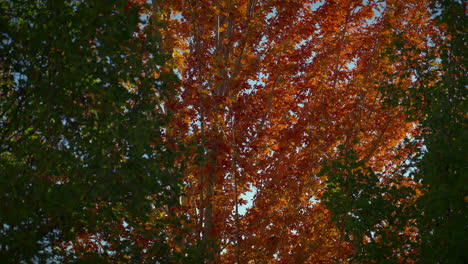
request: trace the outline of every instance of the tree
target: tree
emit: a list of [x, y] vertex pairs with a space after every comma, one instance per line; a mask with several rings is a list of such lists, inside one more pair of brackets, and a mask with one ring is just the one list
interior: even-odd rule
[[[407, 152], [393, 148], [412, 130], [412, 124], [406, 124], [402, 108], [385, 108], [378, 83], [382, 81], [384, 72], [400, 69], [399, 62], [389, 60], [380, 56], [392, 38], [393, 30], [420, 36], [424, 27], [426, 1], [232, 1], [215, 1], [165, 1], [154, 4], [167, 13], [162, 13], [161, 18], [168, 26], [160, 31], [166, 48], [173, 50], [173, 61], [182, 79], [179, 95], [169, 104], [176, 114], [173, 120], [186, 142], [194, 142], [198, 145], [193, 151], [186, 175], [187, 195], [183, 206], [190, 218], [193, 235], [204, 249], [206, 261], [237, 263], [305, 263], [313, 261], [318, 263], [345, 262], [351, 249], [330, 220], [330, 213], [320, 201], [326, 184], [326, 177], [318, 177], [324, 161], [340, 156], [339, 145], [354, 146], [355, 150], [372, 168], [381, 169], [389, 166], [389, 157]], [[238, 211], [245, 202], [240, 196], [250, 191], [255, 192], [252, 205], [244, 215]]]
[[[466, 262], [466, 246], [462, 239], [467, 236], [466, 221], [466, 185], [463, 178], [466, 173], [466, 164], [464, 160], [466, 129], [466, 90], [465, 5], [456, 1], [433, 1], [432, 5], [427, 7], [428, 13], [433, 16], [425, 23], [431, 27], [426, 29], [419, 43], [413, 41], [417, 35], [410, 35], [405, 32], [395, 32], [395, 40], [391, 42], [387, 51], [383, 56], [401, 63], [401, 70], [387, 73], [389, 77], [382, 85], [388, 107], [399, 107], [403, 109], [408, 121], [418, 127], [419, 131], [400, 144], [402, 148], [410, 149], [405, 158], [395, 157], [393, 163], [399, 164], [399, 168], [393, 171], [387, 176], [391, 181], [391, 185], [383, 185], [381, 180], [386, 176], [368, 167], [365, 162], [348, 150], [341, 160], [333, 162], [324, 173], [331, 174], [328, 184], [327, 203], [334, 215], [335, 220], [353, 242], [355, 250], [354, 259], [358, 263], [456, 263]], [[408, 77], [412, 80], [406, 86], [401, 80]]]
[[[424, 115], [419, 118], [423, 131], [421, 138], [424, 143], [425, 148], [420, 150], [421, 159], [414, 162], [418, 169], [413, 176], [423, 184], [423, 193], [418, 200], [418, 210], [421, 214], [418, 223], [418, 228], [420, 235], [420, 263], [462, 263], [468, 261], [467, 252], [468, 248], [464, 241], [468, 233], [467, 222], [468, 211], [466, 206], [468, 190], [466, 183], [467, 167], [466, 156], [467, 144], [466, 139], [467, 135], [466, 96], [467, 75], [466, 20], [466, 3], [455, 1], [434, 1], [432, 9], [441, 36], [435, 39], [434, 53], [438, 55], [439, 60], [434, 61], [435, 66], [429, 69], [419, 68], [420, 72], [429, 72], [438, 78], [429, 78], [418, 90], [423, 98], [422, 111]], [[412, 95], [412, 101], [416, 101]]]
[[[21, 1], [3, 1], [0, 5], [2, 36], [0, 70], [0, 196], [0, 259], [5, 263], [90, 263], [153, 263], [157, 260], [175, 261], [182, 254], [174, 251], [165, 232], [169, 225], [166, 219], [172, 214], [168, 209], [178, 204], [181, 182], [176, 142], [164, 134], [171, 114], [163, 105], [173, 93], [177, 78], [166, 64], [168, 57], [162, 50], [157, 34], [153, 34], [154, 28], [162, 26], [155, 22], [151, 24], [140, 16], [140, 10], [150, 7], [135, 2], [119, 1], [55, 1], [51, 0]], [[149, 216], [153, 207], [158, 211]]]

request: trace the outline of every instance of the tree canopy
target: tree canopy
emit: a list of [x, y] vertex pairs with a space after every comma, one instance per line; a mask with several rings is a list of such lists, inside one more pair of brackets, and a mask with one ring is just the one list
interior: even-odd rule
[[302, 0], [196, 0], [146, 1], [142, 0], [100, 1], [17, 0], [1, 2], [0, 83], [0, 259], [8, 263], [428, 263], [466, 263], [467, 212], [466, 165], [466, 3], [453, 0], [350, 0], [328, 1]]
[[2, 1], [1, 9], [2, 40], [1, 44], [0, 159], [1, 230], [0, 235], [1, 258], [3, 263], [94, 262], [103, 261], [133, 263], [154, 263], [153, 259], [168, 259], [172, 250], [167, 244], [161, 217], [149, 219], [149, 213], [156, 208], [177, 205], [181, 185], [180, 166], [176, 164], [177, 150], [169, 146], [176, 143], [165, 136], [164, 128], [171, 114], [164, 106], [165, 101], [172, 96], [177, 79], [174, 73], [162, 70], [168, 57], [162, 50], [157, 36], [150, 33], [150, 21], [139, 16], [142, 6], [124, 1]]

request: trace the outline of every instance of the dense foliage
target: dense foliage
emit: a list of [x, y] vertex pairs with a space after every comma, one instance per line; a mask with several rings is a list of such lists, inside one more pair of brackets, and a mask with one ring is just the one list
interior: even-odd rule
[[[417, 126], [420, 132], [407, 138], [399, 147], [414, 149], [405, 157], [394, 157], [394, 162], [400, 164], [389, 176], [375, 171], [351, 151], [343, 155], [341, 159], [331, 163], [323, 173], [331, 175], [328, 180], [329, 189], [325, 201], [332, 211], [335, 220], [353, 243], [355, 250], [352, 258], [359, 263], [464, 263], [468, 261], [465, 239], [468, 235], [466, 198], [468, 194], [466, 179], [467, 120], [466, 87], [466, 23], [465, 4], [458, 1], [434, 1], [430, 8], [433, 15], [434, 32], [427, 32], [431, 43], [425, 47], [410, 45], [404, 40], [404, 33], [398, 34], [384, 55], [404, 65], [401, 71], [389, 73], [395, 81], [404, 76], [410, 76], [414, 79], [409, 87], [404, 87], [397, 81], [382, 84], [381, 88], [386, 97], [386, 102], [389, 107], [402, 107], [408, 121]], [[414, 54], [424, 54], [419, 58], [415, 58]]]
[[466, 169], [466, 3], [453, 0], [349, 0], [327, 1], [305, 0], [190, 0], [150, 1], [140, 0], [106, 1], [6, 0], [0, 3], [0, 200], [0, 263], [373, 263], [467, 263]]
[[175, 149], [167, 146], [175, 143], [164, 136], [164, 127], [169, 116], [164, 108], [164, 102], [173, 92], [177, 79], [173, 73], [160, 71], [168, 57], [162, 53], [157, 37], [142, 31], [149, 23], [140, 19], [139, 6], [123, 1], [3, 1], [0, 5], [1, 50], [0, 131], [0, 263], [33, 263], [90, 261], [94, 263], [101, 261], [133, 263], [154, 263], [154, 259], [169, 259], [172, 250], [168, 245], [161, 217], [149, 219], [148, 214], [152, 208], [163, 208], [177, 204], [181, 181]]

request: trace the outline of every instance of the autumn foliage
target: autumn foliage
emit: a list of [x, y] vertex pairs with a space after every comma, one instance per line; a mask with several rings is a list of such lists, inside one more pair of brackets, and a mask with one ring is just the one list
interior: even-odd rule
[[[436, 23], [432, 0], [179, 0], [157, 1], [131, 0], [107, 5], [97, 1], [80, 1], [64, 4], [71, 17], [84, 20], [84, 13], [100, 23], [97, 28], [70, 23], [64, 28], [59, 20], [52, 23], [77, 53], [72, 55], [88, 70], [75, 75], [72, 60], [67, 58], [66, 77], [77, 81], [54, 86], [74, 109], [59, 101], [53, 102], [38, 88], [38, 110], [23, 103], [21, 90], [13, 80], [15, 60], [0, 61], [2, 84], [11, 92], [1, 97], [22, 111], [36, 113], [44, 123], [38, 133], [49, 128], [48, 114], [54, 109], [71, 109], [56, 118], [66, 120], [42, 143], [45, 150], [60, 153], [64, 147], [73, 160], [57, 181], [47, 169], [43, 181], [55, 188], [64, 183], [74, 184], [84, 174], [86, 188], [96, 190], [76, 207], [83, 213], [64, 227], [66, 238], [57, 236], [58, 249], [65, 261], [98, 259], [106, 263], [151, 263], [158, 260], [173, 263], [357, 263], [417, 263], [423, 232], [431, 233], [432, 228], [422, 229], [417, 220], [419, 202], [430, 185], [412, 175], [416, 153], [424, 148], [425, 119], [432, 113], [431, 97], [424, 89], [436, 86], [444, 72], [428, 77], [444, 58], [442, 44], [452, 39], [444, 24]], [[3, 103], [1, 125], [2, 166], [14, 169], [24, 163], [6, 152], [18, 146], [2, 138], [7, 131], [13, 137], [26, 137], [22, 123], [15, 129], [3, 129], [15, 113]], [[68, 137], [76, 139], [83, 154], [64, 145], [59, 139]], [[35, 53], [26, 45], [7, 46], [20, 58], [23, 53]], [[54, 73], [64, 70], [56, 55], [47, 69]], [[26, 87], [42, 87], [28, 81], [51, 78], [49, 73], [41, 77], [28, 75]], [[3, 19], [15, 35], [22, 21]], [[42, 42], [57, 50], [53, 33]], [[116, 29], [123, 21], [129, 25], [121, 37]], [[79, 105], [69, 97], [69, 93], [83, 98]], [[50, 167], [68, 164], [58, 157]], [[35, 164], [27, 174], [36, 179]], [[101, 167], [106, 167], [106, 178], [100, 179]], [[34, 127], [37, 117], [23, 125]], [[63, 227], [54, 223], [46, 232]], [[30, 39], [18, 37], [18, 43], [26, 43]], [[90, 35], [79, 38], [87, 27]], [[45, 219], [54, 219], [55, 215], [44, 215]], [[15, 19], [21, 12], [10, 12]], [[43, 15], [53, 17], [46, 8]], [[79, 51], [89, 57], [80, 59]]]
[[[410, 46], [425, 46], [430, 27], [427, 1], [252, 1], [168, 1], [157, 4], [163, 12], [160, 19], [167, 25], [161, 31], [165, 45], [173, 51], [173, 60], [182, 81], [178, 97], [170, 104], [175, 112], [173, 133], [187, 142], [196, 143], [196, 149], [186, 175], [186, 196], [181, 208], [189, 216], [194, 233], [190, 239], [197, 239], [214, 258], [214, 262], [237, 263], [317, 263], [346, 262], [346, 256], [352, 250], [331, 222], [329, 211], [320, 202], [325, 186], [326, 176], [318, 177], [324, 161], [339, 157], [342, 148], [353, 148], [366, 163], [388, 176], [399, 162], [392, 162], [395, 155], [405, 156], [410, 150], [396, 147], [407, 134], [417, 133], [411, 124], [405, 122], [405, 115], [400, 107], [384, 107], [380, 84], [386, 81], [408, 86], [415, 81], [408, 75], [392, 81], [388, 74], [398, 72], [403, 65], [382, 55], [396, 39]], [[247, 202], [243, 197], [247, 194], [253, 195], [245, 213], [239, 211]]]

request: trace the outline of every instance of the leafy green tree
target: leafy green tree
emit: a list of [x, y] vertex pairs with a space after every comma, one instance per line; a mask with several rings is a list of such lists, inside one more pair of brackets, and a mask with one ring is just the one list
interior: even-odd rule
[[434, 2], [433, 8], [442, 36], [437, 40], [435, 48], [440, 57], [437, 67], [432, 71], [432, 75], [440, 76], [432, 85], [422, 86], [419, 90], [427, 100], [423, 106], [423, 117], [420, 121], [424, 130], [422, 136], [425, 148], [421, 159], [416, 164], [418, 168], [413, 177], [422, 182], [424, 189], [423, 195], [418, 199], [418, 208], [421, 214], [421, 218], [418, 223], [418, 227], [421, 237], [421, 263], [430, 263], [451, 264], [468, 262], [468, 247], [465, 240], [468, 235], [468, 220], [467, 199], [468, 195], [467, 174], [467, 140], [468, 136], [467, 121], [467, 68], [466, 48], [467, 34], [466, 4], [462, 1], [453, 1], [442, 0]]
[[[415, 228], [412, 218], [415, 204], [413, 197], [415, 193], [411, 180], [406, 180], [402, 173], [390, 176], [375, 171], [352, 150], [343, 149], [339, 159], [328, 162], [321, 173], [327, 176], [327, 191], [323, 197], [324, 202], [332, 213], [332, 217], [353, 247], [354, 251], [350, 258], [353, 263], [411, 263], [415, 252], [415, 237], [411, 231]], [[403, 171], [409, 165], [404, 165], [399, 172]]]
[[[138, 13], [143, 7], [126, 1], [94, 0], [86, 1], [24, 0], [0, 2], [1, 54], [0, 69], [0, 263], [81, 263], [153, 263], [157, 260], [175, 263], [179, 253], [174, 252], [165, 233], [167, 209], [177, 205], [181, 183], [180, 172], [173, 140], [164, 135], [170, 114], [165, 111], [164, 102], [172, 93], [172, 88], [177, 82], [177, 78], [171, 71], [163, 70], [168, 56], [162, 53], [157, 35], [147, 33], [154, 27]], [[148, 218], [151, 210], [159, 212], [157, 217]]]

